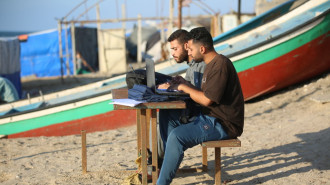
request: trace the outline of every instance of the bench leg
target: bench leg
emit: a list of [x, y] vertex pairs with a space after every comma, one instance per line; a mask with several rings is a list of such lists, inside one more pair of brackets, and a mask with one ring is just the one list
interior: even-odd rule
[[220, 185], [221, 183], [221, 148], [219, 147], [215, 147], [215, 183], [216, 185]]
[[203, 172], [207, 172], [208, 171], [208, 167], [207, 154], [207, 147], [202, 147], [202, 170]]

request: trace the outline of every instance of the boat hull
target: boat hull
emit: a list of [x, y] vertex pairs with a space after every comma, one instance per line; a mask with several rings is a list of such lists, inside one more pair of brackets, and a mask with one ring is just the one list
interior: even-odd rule
[[[268, 40], [253, 46], [243, 52], [229, 55], [228, 56], [233, 62], [238, 74], [241, 84], [244, 97], [246, 101], [264, 94], [275, 91], [310, 78], [317, 75], [330, 71], [330, 59], [327, 53], [330, 47], [330, 15], [328, 10], [325, 13], [295, 28]], [[242, 36], [241, 42], [244, 43], [246, 37]], [[283, 25], [279, 25], [278, 27], [283, 27]], [[266, 25], [264, 30], [267, 30]]]
[[278, 57], [263, 64], [245, 70], [238, 73], [242, 87], [244, 98], [245, 100], [249, 100], [258, 96], [275, 91], [318, 75], [330, 71], [330, 59], [327, 52], [330, 47], [329, 32], [300, 47], [284, 55]]
[[120, 110], [110, 111], [105, 113], [93, 116], [83, 118], [79, 119], [51, 125], [22, 132], [8, 135], [7, 138], [35, 137], [44, 136], [58, 136], [75, 135], [80, 134], [81, 130], [85, 130], [87, 133], [115, 129], [136, 124], [136, 110], [128, 110], [124, 111]]

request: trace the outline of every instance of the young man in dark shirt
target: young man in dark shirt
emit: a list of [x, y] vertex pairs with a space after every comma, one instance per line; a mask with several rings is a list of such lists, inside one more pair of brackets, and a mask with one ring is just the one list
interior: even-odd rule
[[[167, 41], [169, 42], [172, 56], [177, 63], [181, 63], [186, 62], [189, 67], [186, 72], [185, 77], [177, 76], [173, 77], [173, 81], [179, 81], [185, 82], [201, 89], [201, 81], [206, 64], [202, 62], [195, 62], [190, 55], [188, 56], [187, 46], [188, 38], [190, 38], [185, 35], [189, 34], [187, 30], [182, 29], [178, 29], [169, 36]], [[173, 128], [171, 124], [167, 124], [172, 120], [178, 120], [184, 115], [183, 111], [187, 112], [187, 110], [177, 109], [160, 109], [159, 112], [159, 124], [161, 139], [165, 141], [161, 143], [158, 139], [158, 144], [159, 148], [158, 152], [159, 156], [159, 165], [161, 165], [164, 155], [163, 143], [166, 143], [167, 138], [169, 133]], [[170, 83], [166, 83], [164, 84], [160, 84], [157, 88], [166, 89], [170, 87]]]
[[188, 47], [188, 54], [197, 62], [205, 61], [206, 67], [203, 76], [201, 90], [185, 83], [172, 84], [172, 88], [187, 92], [193, 100], [203, 106], [200, 115], [196, 116], [195, 120], [187, 124], [182, 124], [176, 120], [172, 120], [168, 123], [175, 127], [169, 134], [166, 142], [165, 155], [157, 185], [170, 184], [183, 158], [185, 150], [201, 143], [205, 141], [235, 138], [241, 135], [243, 131], [244, 119], [244, 100], [240, 84], [237, 73], [231, 61], [223, 55], [219, 55], [214, 49], [212, 37], [208, 31], [203, 27], [191, 29], [189, 36]]

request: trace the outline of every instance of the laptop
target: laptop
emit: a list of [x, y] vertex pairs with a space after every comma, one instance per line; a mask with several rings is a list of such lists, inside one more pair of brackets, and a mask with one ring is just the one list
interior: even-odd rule
[[171, 96], [184, 96], [189, 97], [189, 94], [185, 93], [181, 91], [176, 90], [162, 89], [157, 89], [156, 85], [155, 68], [154, 61], [150, 59], [146, 59], [146, 70], [147, 82], [147, 86], [152, 89], [155, 94]]

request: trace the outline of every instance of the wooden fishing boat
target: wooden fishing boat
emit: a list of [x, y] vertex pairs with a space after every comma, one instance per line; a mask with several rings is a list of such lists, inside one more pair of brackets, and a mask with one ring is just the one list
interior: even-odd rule
[[[126, 86], [125, 74], [116, 77], [76, 88], [63, 91], [25, 100], [18, 101], [0, 106], [0, 137], [14, 138], [23, 137], [52, 136], [59, 136], [79, 134], [82, 129], [88, 132], [102, 131], [121, 127], [131, 125], [136, 123], [134, 110], [122, 111], [113, 111], [113, 105], [108, 104], [112, 98], [111, 91], [113, 89], [121, 88]], [[173, 75], [173, 71], [181, 73], [186, 69], [186, 64], [177, 64], [173, 61], [171, 62], [164, 62], [156, 65], [156, 70], [164, 74]]]
[[[250, 99], [280, 89], [330, 70], [330, 60], [326, 53], [330, 45], [329, 38], [329, 14], [330, 0], [312, 0], [302, 4], [280, 17], [266, 23], [257, 23], [258, 17], [241, 26], [242, 32], [234, 28], [233, 34], [226, 33], [214, 38], [215, 47], [218, 52], [227, 56], [231, 59], [238, 73], [241, 82], [245, 101]], [[135, 111], [114, 111], [113, 106], [108, 104], [112, 98], [110, 90], [118, 88], [125, 87], [125, 74], [117, 77], [80, 87], [59, 92], [28, 100], [24, 100], [0, 106], [0, 135], [8, 138], [46, 136], [59, 136], [79, 134], [82, 129], [88, 132], [102, 131], [135, 124]], [[166, 74], [180, 74], [185, 72], [187, 65], [183, 64], [169, 65], [166, 61], [163, 66], [157, 65], [156, 71]]]
[[218, 52], [230, 58], [238, 72], [245, 100], [248, 100], [266, 93], [272, 92], [302, 81], [322, 73], [330, 71], [330, 59], [326, 53], [330, 47], [329, 31], [330, 27], [330, 17], [329, 12], [330, 4], [330, 0], [310, 0], [301, 5], [297, 8], [289, 12], [285, 15], [245, 33], [223, 41], [221, 35], [214, 39], [215, 47]]

